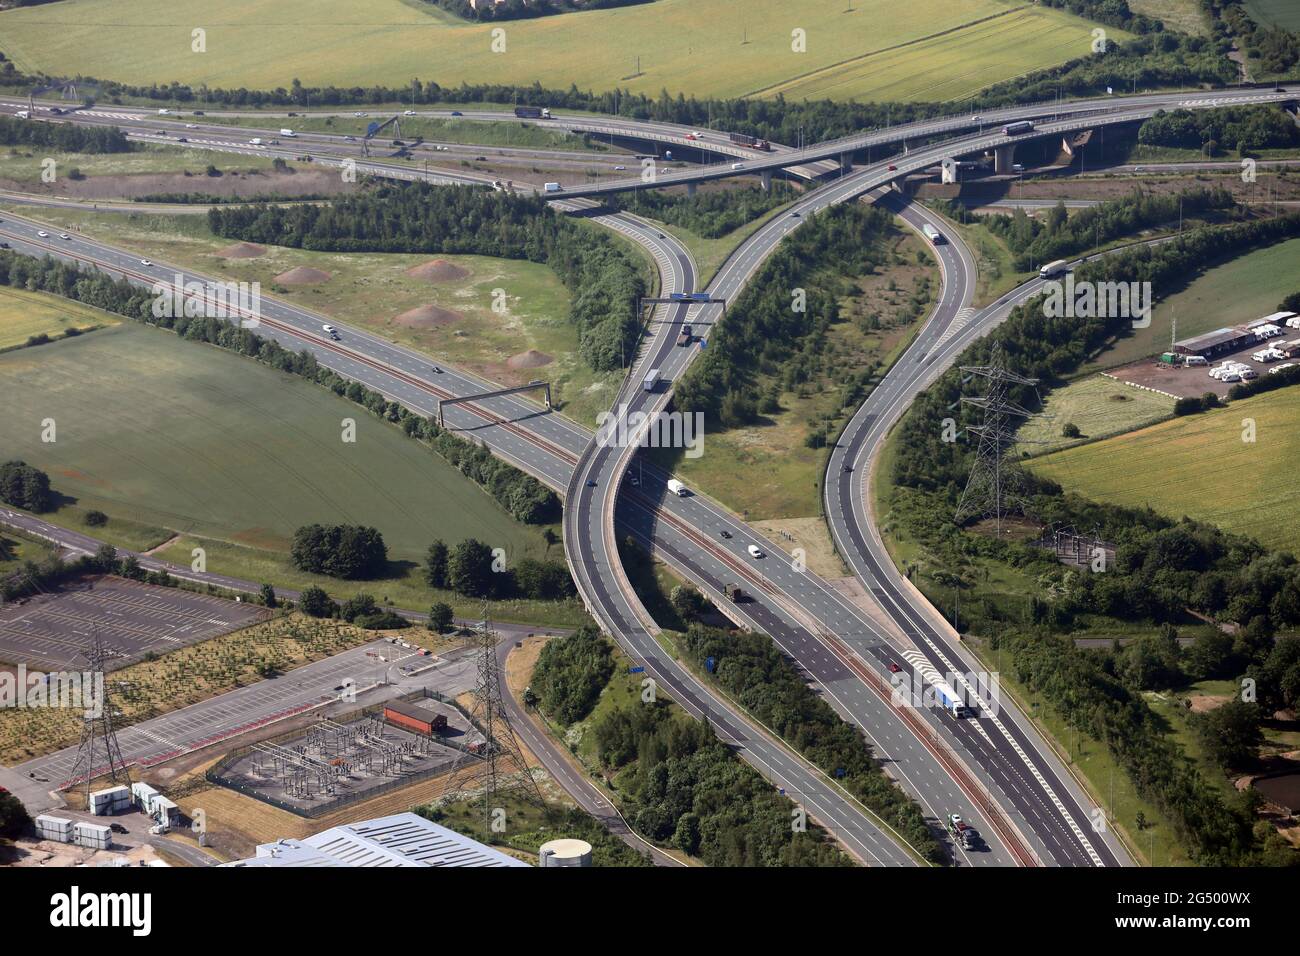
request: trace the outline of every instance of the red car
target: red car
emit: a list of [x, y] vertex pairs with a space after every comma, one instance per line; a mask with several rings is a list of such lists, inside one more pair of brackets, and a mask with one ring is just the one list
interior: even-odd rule
[[890, 673], [899, 673], [902, 669], [898, 664], [894, 662], [890, 662], [888, 666]]
[[891, 163], [888, 167], [889, 172], [890, 171], [897, 171], [897, 166]]

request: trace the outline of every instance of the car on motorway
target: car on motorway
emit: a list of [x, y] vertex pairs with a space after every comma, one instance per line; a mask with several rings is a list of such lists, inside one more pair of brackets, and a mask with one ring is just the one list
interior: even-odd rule
[[158, 115], [168, 115], [171, 113], [170, 109], [164, 108], [160, 108], [157, 112]]
[[405, 110], [403, 115], [412, 116], [416, 115], [416, 111], [412, 109], [407, 109], [409, 110]]
[[153, 263], [150, 259], [144, 258], [140, 260], [140, 265], [147, 267], [152, 267]]
[[746, 548], [751, 558], [760, 559], [766, 556], [764, 552], [755, 545], [751, 544]]
[[431, 367], [434, 374], [443, 374], [443, 370], [440, 366], [435, 365]]
[[790, 216], [796, 218], [801, 218], [801, 213], [797, 210], [791, 210]]
[[901, 672], [902, 668], [895, 662], [890, 661], [888, 665], [888, 668], [891, 673], [897, 673]]
[[0, 242], [0, 249], [5, 249], [12, 248], [8, 242]]
[[67, 240], [71, 240], [72, 237], [66, 233], [60, 233], [59, 239]]
[[449, 116], [456, 117], [463, 117], [463, 112], [456, 110], [452, 110]]
[[324, 324], [322, 327], [323, 332], [331, 338], [337, 341], [340, 337], [338, 331], [335, 327], [330, 324]]
[[720, 536], [724, 539], [730, 539], [734, 536], [732, 534], [729, 530], [723, 529], [720, 532]]
[[625, 171], [627, 166], [622, 165], [616, 165], [614, 168], [615, 171]]
[[692, 132], [685, 133], [685, 139], [694, 141], [699, 139], [698, 135]]
[[744, 163], [737, 162], [732, 164], [731, 165], [731, 169], [735, 170], [744, 169]]
[[626, 475], [628, 482], [635, 487], [639, 487], [640, 483], [640, 479], [638, 474], [630, 471]]
[[49, 238], [49, 233], [42, 230], [37, 233], [38, 237], [43, 238]]
[[176, 140], [179, 143], [187, 143], [188, 139], [184, 136], [178, 136]]
[[196, 110], [192, 112], [192, 115], [197, 116], [202, 116], [206, 113], [202, 110]]
[[894, 164], [889, 164], [887, 168], [889, 172], [890, 171], [897, 171], [898, 167]]
[[363, 117], [367, 116], [367, 113], [363, 111], [356, 111], [354, 114], [355, 117]]
[[586, 487], [593, 488], [597, 486], [596, 480], [588, 478], [585, 483]]

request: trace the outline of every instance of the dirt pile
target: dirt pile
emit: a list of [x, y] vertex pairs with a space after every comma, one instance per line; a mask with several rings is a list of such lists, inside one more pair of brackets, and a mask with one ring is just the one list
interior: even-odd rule
[[219, 250], [216, 254], [221, 257], [232, 259], [242, 259], [255, 258], [264, 255], [267, 250], [263, 247], [249, 242], [239, 242]]
[[521, 369], [538, 368], [551, 364], [554, 360], [552, 356], [534, 349], [531, 349], [513, 356], [507, 360], [507, 365], [513, 369]]
[[325, 271], [301, 266], [289, 270], [274, 277], [274, 281], [281, 284], [290, 286], [319, 284], [327, 281], [331, 278], [331, 274]]
[[395, 317], [395, 323], [404, 327], [419, 329], [438, 328], [448, 326], [462, 321], [464, 317], [462, 313], [432, 305], [423, 305], [407, 311]]
[[443, 259], [434, 259], [406, 270], [406, 275], [412, 278], [433, 283], [449, 282], [463, 280], [471, 274], [470, 270]]

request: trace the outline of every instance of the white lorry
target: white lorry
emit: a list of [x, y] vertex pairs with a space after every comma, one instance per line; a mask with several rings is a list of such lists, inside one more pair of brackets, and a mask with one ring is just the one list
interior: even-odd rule
[[544, 191], [547, 193], [555, 193], [563, 191], [563, 187], [557, 182], [548, 182], [544, 184]]
[[286, 128], [280, 128], [280, 135], [289, 138], [296, 138], [296, 133], [292, 129]]
[[931, 224], [925, 223], [922, 227], [922, 231], [926, 238], [933, 244], [939, 244], [945, 241], [941, 232]]
[[680, 497], [686, 497], [689, 493], [684, 483], [677, 479], [670, 479], [666, 486], [668, 491]]

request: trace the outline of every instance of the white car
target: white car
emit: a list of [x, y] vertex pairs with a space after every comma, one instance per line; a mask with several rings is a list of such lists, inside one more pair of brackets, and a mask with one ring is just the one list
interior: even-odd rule
[[744, 169], [744, 164], [739, 162], [731, 164], [731, 169], [735, 170]]
[[752, 558], [759, 559], [765, 557], [764, 552], [755, 545], [751, 544], [747, 548], [748, 553]]
[[363, 117], [367, 116], [367, 113], [363, 111], [356, 111], [354, 114], [355, 117]]
[[321, 327], [325, 334], [335, 339], [339, 339], [339, 334], [336, 328], [329, 324], [325, 324]]
[[71, 240], [72, 237], [66, 233], [61, 233], [59, 237], [64, 240]]
[[49, 238], [49, 233], [43, 230], [38, 232], [38, 237], [43, 238]]
[[627, 166], [622, 165], [616, 165], [614, 168], [615, 171], [625, 171]]
[[197, 129], [199, 124], [188, 123], [184, 125], [186, 129]]

